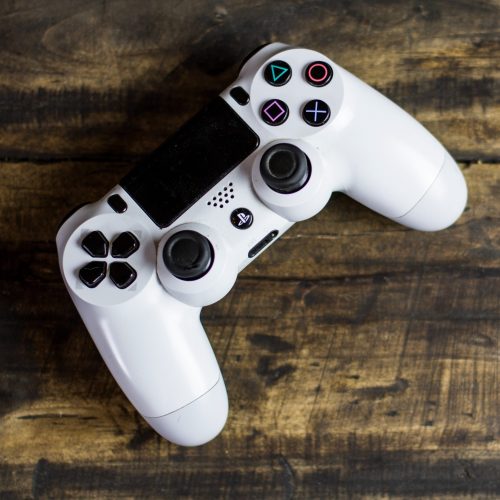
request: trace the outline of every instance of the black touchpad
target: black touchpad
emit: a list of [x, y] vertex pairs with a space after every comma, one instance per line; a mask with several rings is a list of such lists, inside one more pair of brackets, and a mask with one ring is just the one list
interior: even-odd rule
[[147, 158], [141, 162], [119, 183], [135, 201], [160, 228], [166, 228], [259, 146], [259, 138], [222, 98], [218, 97], [184, 125]]

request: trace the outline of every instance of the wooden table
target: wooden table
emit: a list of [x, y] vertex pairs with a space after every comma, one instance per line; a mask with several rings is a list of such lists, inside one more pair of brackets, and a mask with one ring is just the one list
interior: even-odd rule
[[[389, 498], [492, 498], [500, 496], [500, 230], [499, 226], [500, 192], [500, 2], [388, 1], [209, 2], [38, 0], [6, 0], [0, 3], [0, 498]], [[469, 185], [469, 201], [465, 213], [453, 228], [434, 234], [416, 233], [385, 219], [341, 195], [335, 195], [321, 215], [297, 225], [243, 273], [228, 297], [203, 311], [203, 320], [227, 381], [231, 409], [226, 428], [216, 440], [200, 448], [186, 449], [171, 445], [154, 433], [134, 410], [111, 377], [69, 299], [58, 270], [54, 239], [58, 222], [70, 208], [85, 201], [98, 199], [143, 157], [234, 78], [241, 58], [258, 44], [277, 40], [318, 49], [402, 105], [443, 141], [459, 161]]]

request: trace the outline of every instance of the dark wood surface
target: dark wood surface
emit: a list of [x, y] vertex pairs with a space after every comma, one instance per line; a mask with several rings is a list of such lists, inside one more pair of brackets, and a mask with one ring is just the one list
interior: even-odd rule
[[[0, 3], [0, 493], [1, 498], [498, 498], [500, 494], [500, 170], [500, 3], [496, 1], [380, 1], [216, 2], [32, 0], [5, 0]], [[227, 381], [231, 413], [224, 432], [210, 444], [196, 449], [181, 449], [160, 439], [136, 413], [113, 381], [70, 301], [58, 272], [54, 238], [59, 219], [74, 205], [101, 197], [131, 167], [234, 78], [240, 59], [253, 47], [274, 39], [318, 49], [402, 105], [441, 139], [463, 167], [470, 193], [466, 212], [453, 228], [434, 234], [416, 233], [383, 218], [341, 195], [334, 196], [322, 214], [293, 228], [241, 275], [231, 294], [203, 312], [203, 320]]]

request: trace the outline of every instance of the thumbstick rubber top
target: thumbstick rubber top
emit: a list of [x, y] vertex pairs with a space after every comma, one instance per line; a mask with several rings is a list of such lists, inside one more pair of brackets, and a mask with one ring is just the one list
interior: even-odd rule
[[163, 252], [163, 259], [166, 266], [171, 273], [176, 277], [183, 280], [190, 281], [198, 279], [205, 275], [210, 269], [212, 265], [214, 257], [214, 253], [213, 248], [209, 240], [201, 234], [191, 230], [185, 230], [176, 233], [169, 238], [164, 247]]
[[283, 143], [272, 146], [266, 151], [262, 157], [260, 164], [260, 171], [263, 178], [267, 185], [276, 192], [288, 194], [295, 192], [305, 186], [310, 176], [310, 163], [308, 157], [297, 147], [291, 144]]

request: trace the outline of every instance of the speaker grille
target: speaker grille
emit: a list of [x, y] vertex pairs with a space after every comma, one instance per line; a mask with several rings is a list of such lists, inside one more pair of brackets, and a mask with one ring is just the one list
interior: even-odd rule
[[207, 205], [216, 208], [223, 208], [230, 203], [231, 200], [235, 198], [234, 191], [233, 183], [230, 182], [215, 194], [213, 196], [208, 202], [207, 200]]

